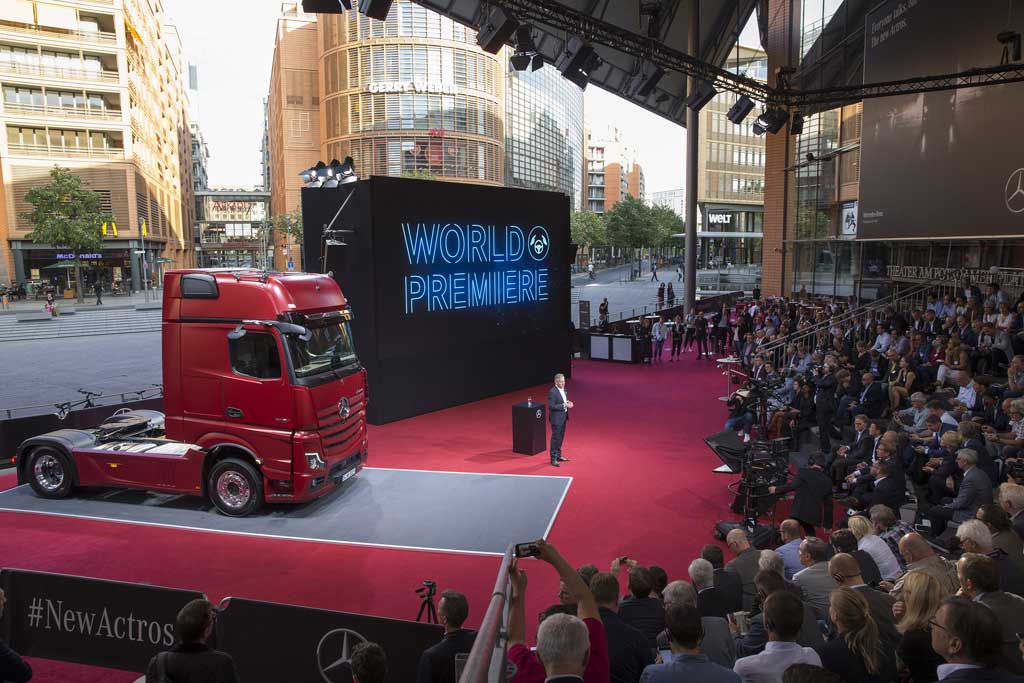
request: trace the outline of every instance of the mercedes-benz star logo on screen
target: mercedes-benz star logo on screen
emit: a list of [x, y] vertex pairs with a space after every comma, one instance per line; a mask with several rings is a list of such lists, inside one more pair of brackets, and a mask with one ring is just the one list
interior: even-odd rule
[[329, 631], [321, 639], [317, 647], [316, 653], [318, 668], [321, 676], [326, 683], [351, 683], [351, 651], [358, 644], [367, 642], [366, 638], [357, 632], [349, 629], [340, 628]]
[[1005, 200], [1008, 210], [1014, 213], [1019, 213], [1024, 212], [1024, 168], [1018, 168], [1010, 174], [1005, 187]]
[[537, 261], [542, 261], [547, 257], [550, 247], [550, 239], [546, 229], [542, 226], [534, 226], [530, 232], [527, 242], [530, 254], [533, 259]]
[[348, 417], [350, 413], [350, 408], [348, 398], [342, 397], [339, 403], [339, 414], [342, 419], [344, 419]]

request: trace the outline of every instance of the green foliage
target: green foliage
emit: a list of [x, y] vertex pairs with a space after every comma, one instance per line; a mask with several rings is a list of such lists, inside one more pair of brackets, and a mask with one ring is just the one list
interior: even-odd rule
[[433, 180], [437, 180], [437, 177], [425, 170], [421, 169], [415, 170], [407, 170], [402, 173], [401, 177], [410, 179]]
[[588, 211], [580, 211], [572, 213], [571, 220], [571, 239], [573, 243], [583, 246], [602, 246], [607, 244], [608, 235], [604, 219], [601, 215]]
[[51, 184], [31, 188], [25, 195], [25, 201], [33, 207], [31, 212], [22, 214], [21, 218], [34, 226], [27, 238], [38, 244], [48, 244], [56, 248], [66, 249], [75, 255], [75, 274], [79, 302], [85, 301], [81, 276], [80, 254], [102, 251], [102, 223], [114, 221], [112, 215], [101, 210], [99, 194], [85, 188], [83, 180], [68, 169], [56, 166], [50, 172]]
[[652, 243], [652, 246], [661, 247], [679, 246], [680, 242], [680, 238], [675, 238], [671, 236], [677, 234], [681, 234], [685, 232], [685, 224], [681, 217], [669, 208], [662, 206], [655, 206], [651, 208], [651, 216], [655, 223], [657, 230], [657, 241]]
[[290, 241], [297, 244], [303, 244], [303, 225], [301, 209], [297, 208], [289, 212], [273, 216], [270, 221], [270, 226], [272, 230], [286, 237], [290, 238]]
[[656, 245], [660, 243], [660, 235], [659, 228], [652, 209], [639, 199], [627, 195], [605, 214], [605, 221], [608, 239], [611, 245], [621, 247], [636, 247]]

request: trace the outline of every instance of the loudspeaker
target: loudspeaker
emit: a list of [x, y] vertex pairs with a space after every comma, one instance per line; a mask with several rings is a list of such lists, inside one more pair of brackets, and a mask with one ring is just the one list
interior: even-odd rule
[[705, 81], [699, 81], [693, 92], [688, 94], [684, 102], [685, 105], [695, 111], [699, 111], [718, 94], [716, 89], [709, 83]]
[[744, 457], [749, 449], [748, 445], [741, 440], [733, 430], [727, 430], [707, 437], [703, 440], [719, 458], [731, 469], [734, 474], [741, 471]]
[[382, 21], [386, 19], [390, 10], [392, 4], [392, 0], [359, 0], [358, 8], [359, 12], [364, 14], [370, 18]]
[[347, 10], [352, 10], [352, 0], [302, 0], [302, 10], [307, 13], [324, 14], [340, 14]]
[[511, 15], [507, 13], [500, 7], [496, 7], [480, 28], [477, 39], [478, 45], [485, 51], [492, 54], [497, 54], [513, 34], [519, 26], [519, 22]]
[[655, 64], [645, 62], [640, 72], [634, 76], [629, 85], [629, 94], [634, 97], [642, 99], [646, 99], [652, 92], [665, 73], [665, 70]]
[[582, 89], [586, 89], [590, 72], [602, 64], [601, 58], [591, 46], [577, 36], [570, 36], [562, 53], [556, 62], [556, 67], [564, 77], [572, 82]]

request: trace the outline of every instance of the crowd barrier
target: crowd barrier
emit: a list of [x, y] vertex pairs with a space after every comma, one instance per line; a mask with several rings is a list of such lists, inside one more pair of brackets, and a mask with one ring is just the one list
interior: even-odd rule
[[99, 406], [72, 411], [62, 420], [54, 413], [6, 419], [0, 419], [0, 468], [9, 466], [19, 446], [25, 439], [59, 429], [86, 429], [95, 427], [119, 410], [126, 409], [140, 409], [163, 410], [163, 398], [150, 398], [111, 405]]
[[[694, 303], [694, 312], [699, 313], [711, 313], [720, 311], [722, 306], [733, 307], [737, 301], [745, 296], [744, 291], [735, 291], [699, 299]], [[648, 315], [660, 315], [665, 321], [670, 321], [677, 315], [685, 317], [685, 305], [681, 303], [675, 306], [655, 310]], [[609, 324], [609, 332], [620, 334], [632, 334], [633, 330], [626, 320], [619, 320]]]
[[[206, 597], [202, 592], [58, 574], [6, 568], [0, 571], [0, 585], [6, 593], [7, 605], [0, 623], [0, 638], [24, 656], [144, 673], [152, 656], [175, 645], [174, 624], [178, 611], [191, 600]], [[419, 653], [442, 640], [443, 628], [437, 625], [238, 598], [226, 598], [221, 604], [215, 631], [215, 647], [232, 654], [240, 679], [252, 683], [347, 683], [352, 680], [347, 662], [352, 648], [364, 640], [380, 644], [388, 655], [388, 683], [404, 683], [415, 680]]]

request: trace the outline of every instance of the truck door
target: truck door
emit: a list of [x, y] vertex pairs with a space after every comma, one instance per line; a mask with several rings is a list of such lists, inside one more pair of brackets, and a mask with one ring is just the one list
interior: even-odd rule
[[278, 335], [260, 328], [246, 329], [244, 336], [227, 339], [230, 371], [224, 379], [222, 397], [223, 419], [226, 424], [252, 427], [259, 427], [290, 432], [294, 429], [293, 403], [284, 363], [283, 351]]

